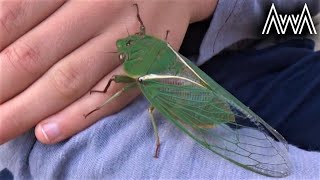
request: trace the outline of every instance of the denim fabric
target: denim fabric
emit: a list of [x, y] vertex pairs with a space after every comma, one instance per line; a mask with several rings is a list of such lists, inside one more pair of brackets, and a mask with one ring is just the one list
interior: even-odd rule
[[[34, 139], [33, 132], [27, 134], [1, 146], [0, 151], [0, 169], [6, 167], [19, 179], [30, 179], [31, 176], [35, 179], [109, 179], [113, 178], [118, 179], [173, 179], [171, 178], [181, 179], [269, 179], [265, 177], [243, 169], [221, 158], [197, 144], [183, 133], [156, 113], [161, 142], [161, 146], [160, 157], [157, 159], [153, 158], [155, 147], [155, 140], [152, 127], [147, 109], [149, 105], [143, 97], [140, 97], [125, 109], [119, 113], [105, 118], [68, 140], [64, 142], [54, 145], [44, 145]], [[287, 178], [288, 180], [315, 179], [320, 176], [320, 153], [316, 152], [308, 152], [297, 148], [293, 146], [289, 146], [290, 159], [293, 165], [292, 175]]]

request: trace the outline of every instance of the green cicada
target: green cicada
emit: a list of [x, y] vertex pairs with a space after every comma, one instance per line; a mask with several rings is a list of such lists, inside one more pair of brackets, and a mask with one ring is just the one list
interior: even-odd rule
[[119, 75], [115, 75], [110, 80], [104, 91], [90, 91], [93, 92], [106, 92], [112, 81], [116, 83], [128, 83], [123, 89], [115, 94], [103, 104], [86, 115], [86, 116], [97, 110], [124, 92], [134, 87], [138, 87], [151, 104], [149, 109], [157, 141], [156, 156], [157, 158], [160, 143], [156, 125], [152, 114], [153, 109], [157, 109], [169, 121], [200, 144], [218, 155], [238, 165], [250, 170], [264, 175], [276, 177], [284, 177], [288, 175], [290, 170], [290, 165], [287, 155], [287, 144], [285, 140], [279, 133], [233, 96], [187, 59], [174, 50], [167, 42], [145, 34], [145, 28], [139, 14], [137, 5], [137, 16], [140, 23], [140, 32], [117, 41], [116, 44], [120, 59], [123, 63], [123, 67], [128, 76]]

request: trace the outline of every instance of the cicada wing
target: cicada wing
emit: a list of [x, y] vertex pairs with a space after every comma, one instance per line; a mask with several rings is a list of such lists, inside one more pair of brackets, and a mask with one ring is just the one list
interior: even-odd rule
[[250, 110], [240, 107], [229, 98], [220, 93], [201, 85], [188, 80], [184, 78], [176, 77], [163, 76], [163, 78], [152, 78], [146, 79], [139, 84], [143, 93], [155, 108], [180, 129], [205, 147], [226, 159], [238, 165], [264, 175], [278, 177], [284, 177], [288, 175], [290, 170], [287, 154], [286, 143], [277, 141], [278, 137], [276, 131]]
[[[283, 144], [288, 150], [287, 142], [284, 137], [275, 130], [258, 116], [248, 108], [241, 102], [230, 93], [227, 91], [221, 86], [206, 74], [185, 57], [182, 55], [175, 51], [171, 48], [176, 55], [176, 61], [182, 64], [183, 64], [183, 68], [181, 68], [181, 70], [177, 75], [184, 77], [189, 77], [189, 78], [194, 80], [194, 81], [204, 85], [209, 89], [211, 89], [218, 96], [229, 104], [232, 104], [232, 107], [236, 107], [237, 111], [241, 111], [243, 115], [244, 114], [250, 118], [248, 119], [255, 119], [254, 122], [256, 122], [257, 120], [256, 126], [260, 127], [260, 123], [264, 128], [261, 128], [261, 131], [265, 131], [263, 130], [266, 129], [268, 133], [271, 133], [274, 138], [283, 143]], [[254, 114], [255, 118], [251, 118]], [[171, 47], [170, 45], [167, 46]]]

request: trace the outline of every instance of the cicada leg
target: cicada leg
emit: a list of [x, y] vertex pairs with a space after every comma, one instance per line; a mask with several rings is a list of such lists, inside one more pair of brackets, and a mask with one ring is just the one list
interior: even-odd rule
[[104, 89], [105, 90], [100, 91], [102, 90], [92, 90], [91, 89], [90, 94], [95, 93], [106, 93], [108, 89], [113, 81], [117, 83], [128, 83], [135, 82], [136, 80], [130, 77], [121, 75], [113, 75], [109, 81], [108, 82]]
[[158, 130], [155, 119], [153, 115], [154, 107], [152, 106], [148, 108], [149, 113], [151, 118], [150, 117], [154, 131], [154, 135], [156, 139], [156, 146], [154, 158], [158, 158], [159, 157], [160, 145], [160, 140], [158, 132]]
[[136, 79], [131, 78], [131, 77], [119, 75], [114, 75], [109, 81], [107, 85], [104, 89], [103, 91], [96, 90], [92, 90], [91, 89], [90, 94], [93, 92], [101, 93], [105, 93], [108, 89], [110, 86], [112, 81], [113, 81], [117, 83], [129, 83], [129, 84], [120, 90], [108, 99], [102, 104], [91, 111], [89, 113], [85, 114], [84, 115], [85, 118], [94, 112], [100, 109], [107, 104], [117, 97], [121, 95], [123, 93], [137, 86], [137, 84]]
[[144, 35], [145, 35], [145, 30], [146, 32], [145, 27], [142, 20], [140, 16], [138, 4], [136, 3], [134, 4], [133, 4], [136, 8], [137, 14], [136, 15], [138, 20], [140, 24], [140, 32], [137, 34]]
[[167, 42], [168, 37], [170, 30], [167, 30], [166, 32], [165, 41]]

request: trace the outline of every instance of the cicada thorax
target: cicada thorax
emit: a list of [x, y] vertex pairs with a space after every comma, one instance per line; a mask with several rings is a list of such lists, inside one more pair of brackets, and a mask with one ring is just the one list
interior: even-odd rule
[[131, 44], [125, 49], [120, 49], [120, 51], [125, 52], [127, 57], [124, 63], [124, 69], [129, 76], [134, 77], [140, 77], [147, 74], [159, 74], [166, 71], [174, 64], [175, 58], [175, 54], [167, 47], [167, 43], [158, 39], [157, 38], [145, 35], [141, 36], [142, 35], [133, 35], [141, 38], [135, 38], [134, 40], [130, 39], [131, 36], [123, 40]]

